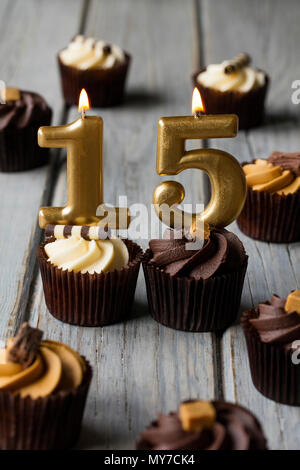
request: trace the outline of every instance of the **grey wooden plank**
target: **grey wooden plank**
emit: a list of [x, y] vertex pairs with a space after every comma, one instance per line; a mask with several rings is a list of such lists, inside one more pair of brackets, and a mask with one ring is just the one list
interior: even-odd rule
[[[180, 400], [190, 397], [211, 398], [214, 394], [213, 338], [210, 334], [187, 334], [159, 326], [148, 315], [144, 280], [141, 272], [138, 283], [133, 319], [123, 324], [102, 328], [79, 328], [59, 323], [50, 316], [45, 307], [40, 279], [36, 286], [30, 311], [32, 323], [37, 324], [45, 330], [46, 336], [64, 341], [88, 357], [94, 367], [94, 377], [84, 419], [84, 429], [78, 448], [134, 449], [134, 443], [140, 432], [155, 417], [157, 412], [176, 409]], [[155, 173], [157, 121], [160, 115], [189, 114], [191, 90], [189, 76], [194, 66], [193, 38], [194, 2], [173, 1], [154, 2], [130, 0], [115, 0], [110, 2], [100, 1], [91, 2], [86, 25], [86, 34], [99, 36], [116, 43], [132, 52], [133, 62], [130, 75], [127, 100], [124, 106], [111, 110], [92, 110], [104, 118], [104, 192], [106, 201], [115, 204], [119, 194], [127, 194], [129, 203], [142, 202], [150, 206], [154, 186], [163, 180]], [[188, 197], [200, 198], [199, 175], [192, 173], [179, 176], [188, 189]], [[60, 204], [66, 200], [65, 187], [65, 169], [62, 168], [57, 184], [52, 204]], [[74, 108], [68, 118], [69, 122], [78, 116]], [[139, 242], [145, 248], [147, 244], [145, 240]]]
[[[272, 86], [269, 96], [267, 125], [247, 133], [241, 131], [237, 139], [211, 142], [211, 147], [219, 147], [232, 153], [241, 161], [268, 156], [271, 151], [276, 149], [290, 151], [299, 149], [299, 134], [296, 116], [297, 109], [291, 102], [291, 83], [299, 74], [299, 67], [297, 43], [299, 38], [298, 25], [300, 12], [296, 1], [292, 0], [285, 2], [264, 0], [251, 2], [232, 0], [221, 2], [205, 0], [201, 2], [201, 19], [205, 36], [205, 45], [204, 49], [206, 62], [210, 63], [230, 57], [241, 50], [249, 51], [255, 64], [268, 71], [272, 79]], [[224, 395], [226, 399], [239, 402], [252, 410], [262, 421], [271, 449], [295, 449], [300, 447], [299, 408], [285, 406], [277, 404], [265, 398], [255, 390], [251, 380], [244, 338], [240, 327], [236, 326], [228, 330], [222, 340], [222, 358]], [[293, 244], [289, 246], [269, 244], [254, 241], [242, 234], [234, 224], [230, 227], [242, 240], [249, 255], [249, 266], [242, 301], [241, 310], [247, 309], [261, 301], [268, 299], [273, 292], [283, 296], [299, 285], [299, 244]], [[222, 31], [221, 40], [216, 31]]]
[[[60, 2], [56, 0], [51, 2], [30, 0], [26, 2], [19, 0], [13, 2], [4, 0], [0, 4], [0, 45], [1, 65], [0, 78], [6, 82], [8, 86], [15, 86], [41, 93], [54, 109], [54, 122], [59, 121], [62, 108], [55, 54], [69, 39], [77, 28], [80, 21], [82, 0]], [[1, 196], [0, 217], [2, 229], [0, 235], [0, 262], [1, 266], [0, 277], [1, 290], [0, 305], [0, 338], [3, 339], [13, 334], [16, 322], [24, 315], [34, 266], [34, 250], [40, 235], [36, 227], [37, 209], [47, 196], [51, 177], [51, 166], [18, 174], [0, 174], [0, 192]], [[69, 14], [72, 7], [72, 15]]]

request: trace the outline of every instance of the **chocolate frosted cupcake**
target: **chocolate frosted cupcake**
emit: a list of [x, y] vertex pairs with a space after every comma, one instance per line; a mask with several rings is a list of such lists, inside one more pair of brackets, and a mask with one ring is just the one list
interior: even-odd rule
[[41, 342], [42, 336], [42, 331], [30, 327], [24, 322], [15, 338], [9, 341], [5, 350], [0, 350], [0, 450], [47, 450], [68, 448], [74, 445], [79, 435], [87, 395], [92, 375], [91, 367], [87, 361], [70, 347], [58, 342], [47, 340]]
[[210, 402], [202, 401], [188, 401], [181, 404], [178, 412], [173, 412], [168, 415], [159, 414], [157, 421], [153, 422], [141, 435], [137, 445], [137, 450], [266, 450], [266, 440], [261, 427], [258, 421], [249, 411], [242, 407], [234, 404], [222, 401], [214, 401]]
[[61, 77], [62, 88], [65, 102], [70, 105], [77, 105], [80, 93], [83, 87], [87, 91], [92, 107], [110, 107], [120, 104], [123, 100], [126, 78], [130, 62], [130, 56], [118, 46], [78, 35], [73, 39], [69, 45], [58, 54], [58, 61]]
[[186, 233], [171, 230], [167, 230], [164, 235], [164, 239], [150, 240], [150, 249], [146, 252], [143, 263], [150, 312], [154, 319], [166, 326], [177, 329], [197, 332], [223, 330], [235, 322], [238, 315], [241, 296], [248, 258], [245, 252], [243, 245], [236, 235], [222, 228], [211, 231], [209, 236], [204, 242], [202, 247], [198, 247], [199, 241]]
[[252, 379], [255, 386], [262, 394], [273, 400], [284, 404], [300, 406], [300, 366], [299, 362], [300, 352], [300, 291], [293, 291], [287, 298], [280, 298], [273, 294], [271, 301], [259, 304], [257, 308], [244, 313], [242, 318], [242, 322], [247, 344]]
[[37, 141], [37, 131], [41, 125], [51, 125], [52, 111], [42, 96], [35, 93], [21, 90], [14, 88], [8, 88], [2, 91], [1, 96], [3, 104], [0, 104], [0, 171], [5, 172], [13, 172], [29, 170], [44, 165], [48, 162], [49, 154], [49, 149], [43, 149], [38, 146]]
[[192, 78], [194, 86], [198, 88], [205, 104], [205, 112], [209, 114], [237, 114], [239, 118], [239, 129], [246, 129], [260, 125], [263, 119], [264, 111], [264, 106], [269, 80], [267, 75], [262, 71], [249, 66], [250, 58], [247, 54], [240, 54], [232, 60], [227, 60], [219, 64], [212, 64], [194, 74]]
[[240, 229], [247, 235], [253, 238], [269, 242], [286, 243], [300, 241], [300, 153], [293, 153], [273, 152], [267, 160], [262, 159], [258, 159], [248, 164], [243, 165], [248, 188], [245, 206], [237, 220]]
[[64, 225], [49, 225], [46, 229], [46, 236], [51, 237], [39, 247], [37, 253], [43, 284], [46, 304], [51, 314], [58, 319], [64, 322], [82, 326], [103, 326], [126, 320], [131, 312], [140, 264], [143, 254], [142, 249], [136, 244], [130, 241], [110, 237], [108, 232], [96, 226], [91, 227]]

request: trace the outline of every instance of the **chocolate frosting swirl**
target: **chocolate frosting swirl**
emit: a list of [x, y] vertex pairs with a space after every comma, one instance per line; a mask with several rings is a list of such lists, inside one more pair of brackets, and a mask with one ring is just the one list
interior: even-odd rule
[[14, 101], [8, 101], [4, 104], [0, 105], [0, 131], [1, 131], [10, 126], [22, 129], [31, 124], [35, 123], [39, 125], [49, 125], [52, 115], [52, 111], [43, 97], [36, 93], [25, 91], [21, 91], [21, 99]]
[[[166, 274], [193, 278], [197, 280], [202, 279], [206, 279], [241, 267], [247, 258], [244, 248], [242, 243], [236, 235], [223, 228], [212, 230], [210, 236], [204, 243], [202, 248], [194, 250], [186, 247], [186, 243], [199, 243], [199, 240], [194, 239], [181, 231], [166, 230], [163, 239], [152, 239], [149, 243], [153, 256], [150, 260], [150, 264], [154, 264], [163, 269]], [[176, 238], [180, 235], [184, 235], [181, 238]]]
[[261, 450], [266, 449], [266, 441], [261, 426], [257, 420], [249, 411], [242, 407], [234, 404], [222, 401], [213, 401], [212, 403], [216, 410], [216, 421], [211, 429], [204, 429], [200, 432], [184, 431], [177, 413], [173, 412], [168, 415], [159, 414], [157, 421], [153, 422], [141, 435], [140, 439], [137, 445], [137, 450], [256, 450]]
[[285, 153], [277, 151], [275, 151], [269, 156], [268, 161], [275, 165], [279, 166], [283, 169], [285, 170], [289, 170], [296, 176], [300, 176], [300, 152], [289, 153]]
[[250, 322], [256, 330], [262, 342], [280, 345], [288, 349], [292, 349], [292, 342], [300, 339], [300, 316], [297, 312], [291, 313], [287, 313], [284, 308], [287, 299], [273, 295], [271, 301], [259, 304], [257, 309], [258, 317], [249, 320]]

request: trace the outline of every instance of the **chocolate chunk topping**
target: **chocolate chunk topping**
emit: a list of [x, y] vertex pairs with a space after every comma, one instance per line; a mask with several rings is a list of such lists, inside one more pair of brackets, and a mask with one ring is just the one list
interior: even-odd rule
[[12, 362], [21, 364], [24, 369], [30, 366], [34, 361], [43, 335], [42, 331], [36, 328], [30, 327], [27, 322], [23, 323], [8, 350], [7, 356], [7, 360]]
[[300, 152], [287, 153], [276, 151], [275, 151], [269, 156], [268, 161], [274, 164], [279, 166], [284, 170], [289, 170], [296, 176], [300, 176]]

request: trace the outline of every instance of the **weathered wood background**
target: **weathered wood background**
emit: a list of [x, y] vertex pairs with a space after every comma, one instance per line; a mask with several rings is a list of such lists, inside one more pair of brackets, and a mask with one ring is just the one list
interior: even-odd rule
[[[266, 156], [273, 150], [295, 151], [300, 149], [299, 108], [291, 103], [291, 82], [300, 78], [299, 40], [300, 6], [298, 0], [197, 0], [63, 0], [0, 0], [0, 78], [9, 85], [40, 92], [54, 108], [54, 125], [69, 122], [77, 116], [76, 109], [66, 110], [61, 97], [55, 54], [78, 32], [115, 42], [132, 53], [133, 61], [129, 79], [126, 103], [120, 108], [102, 111], [93, 110], [104, 117], [104, 166], [105, 200], [115, 204], [119, 194], [127, 194], [129, 203], [140, 202], [150, 205], [153, 189], [162, 179], [155, 174], [155, 163], [157, 122], [160, 116], [190, 114], [191, 73], [201, 65], [228, 58], [241, 51], [248, 51], [253, 57], [255, 64], [269, 72], [272, 79], [266, 125], [252, 132], [240, 132], [236, 139], [214, 141], [209, 144], [229, 151], [241, 161]], [[174, 410], [181, 400], [191, 397], [209, 399], [221, 397], [247, 406], [261, 419], [271, 449], [300, 449], [300, 408], [283, 406], [266, 399], [255, 390], [250, 377], [245, 343], [240, 326], [233, 326], [220, 338], [213, 334], [190, 334], [171, 330], [155, 323], [149, 316], [142, 272], [139, 279], [133, 315], [126, 323], [104, 328], [85, 329], [62, 324], [51, 317], [45, 306], [40, 278], [36, 264], [35, 253], [42, 236], [36, 222], [39, 205], [62, 205], [66, 198], [65, 153], [53, 150], [50, 167], [19, 174], [0, 174], [0, 339], [3, 344], [25, 318], [45, 331], [45, 336], [66, 342], [89, 358], [94, 368], [94, 376], [85, 414], [79, 448], [132, 449], [140, 432], [155, 416], [157, 412]], [[300, 244], [276, 245], [257, 242], [243, 236], [233, 223], [232, 228], [244, 242], [250, 258], [241, 307], [241, 311], [269, 298], [273, 292], [285, 296], [291, 290], [300, 287]], [[177, 177], [187, 188], [187, 201], [200, 201], [206, 198], [198, 171], [188, 171]]]

